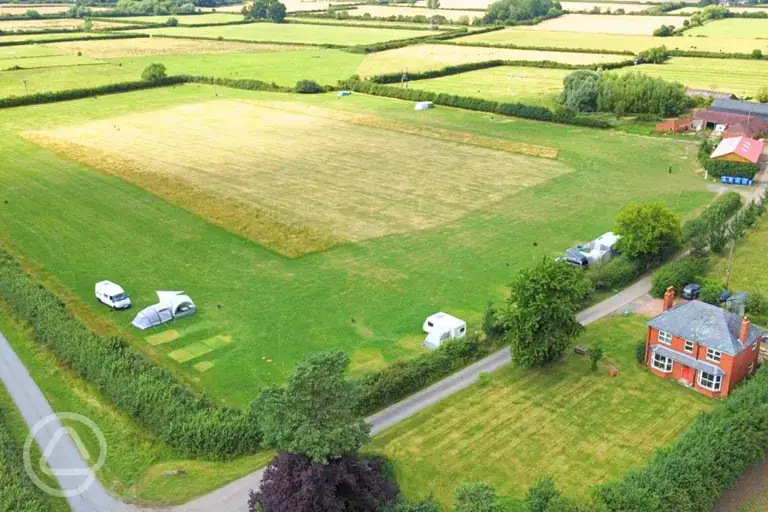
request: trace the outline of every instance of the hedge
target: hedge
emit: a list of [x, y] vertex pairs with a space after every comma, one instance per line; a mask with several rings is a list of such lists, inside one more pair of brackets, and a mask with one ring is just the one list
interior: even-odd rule
[[709, 58], [728, 59], [755, 60], [754, 56], [750, 53], [737, 53], [733, 52], [729, 53], [721, 52], [715, 52], [691, 50], [685, 50], [673, 49], [668, 51], [669, 56], [688, 57]]
[[411, 101], [431, 101], [435, 104], [476, 111], [481, 111], [522, 118], [556, 123], [599, 128], [611, 128], [611, 124], [601, 119], [577, 115], [567, 111], [553, 112], [545, 107], [528, 105], [520, 103], [506, 103], [478, 98], [468, 97], [410, 89], [353, 80], [340, 84], [345, 88], [366, 94], [393, 98]]
[[528, 45], [502, 44], [479, 42], [465, 42], [457, 41], [443, 42], [437, 41], [432, 44], [442, 44], [458, 46], [497, 48], [542, 51], [550, 51], [570, 53], [605, 54], [628, 55], [635, 56], [634, 52], [626, 50], [594, 49], [578, 48], [568, 48]]
[[4, 423], [4, 411], [0, 407], [0, 469], [0, 511], [7, 512], [21, 511], [26, 512], [46, 512], [49, 508], [40, 491], [34, 486], [25, 472], [21, 448], [11, 435]]
[[741, 197], [739, 193], [735, 192], [728, 192], [728, 193], [718, 196], [699, 216], [684, 223], [682, 230], [684, 239], [688, 241], [707, 230], [711, 226], [713, 222], [723, 222], [729, 218], [738, 211], [741, 206]]
[[758, 165], [747, 163], [734, 162], [715, 160], [709, 159], [704, 165], [704, 167], [711, 176], [718, 178], [722, 176], [726, 176], [753, 179], [754, 177], [760, 169]]
[[103, 336], [93, 333], [69, 312], [63, 303], [50, 291], [23, 271], [20, 265], [9, 253], [0, 248], [0, 295], [23, 318], [32, 326], [37, 342], [54, 352], [60, 362], [94, 385], [118, 407], [155, 434], [157, 438], [178, 450], [183, 456], [222, 459], [253, 453], [261, 446], [256, 418], [238, 409], [219, 406], [206, 397], [187, 388], [170, 372], [160, 368], [129, 345], [126, 340], [118, 336]]
[[680, 294], [684, 286], [693, 282], [699, 276], [705, 274], [708, 266], [706, 260], [698, 258], [687, 258], [675, 261], [663, 266], [654, 273], [652, 279], [651, 296], [657, 298], [662, 298], [669, 286], [674, 286], [676, 294]]
[[621, 255], [605, 263], [589, 267], [588, 271], [588, 275], [596, 290], [610, 291], [622, 288], [628, 285], [641, 275], [643, 270], [641, 266], [634, 262], [626, 256]]
[[768, 369], [760, 368], [747, 382], [736, 389], [724, 402], [717, 404], [712, 412], [701, 415], [690, 429], [674, 444], [658, 451], [647, 467], [633, 470], [620, 480], [602, 486], [598, 491], [598, 497], [610, 512], [698, 512], [712, 509], [714, 503], [726, 489], [731, 488], [746, 469], [762, 460], [768, 447]]
[[[17, 41], [2, 41], [0, 38], [0, 47], [7, 46], [19, 46], [35, 44], [40, 44], [89, 40], [120, 39], [143, 38], [148, 38], [149, 36], [145, 34], [106, 34], [102, 36], [93, 36], [89, 37], [81, 35], [73, 35], [72, 37], [60, 38], [54, 40], [48, 39], [29, 39]], [[84, 32], [77, 32], [74, 34], [87, 34]]]

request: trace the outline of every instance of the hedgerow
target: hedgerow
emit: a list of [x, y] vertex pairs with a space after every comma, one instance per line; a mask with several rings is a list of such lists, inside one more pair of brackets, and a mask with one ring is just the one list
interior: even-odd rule
[[651, 296], [658, 298], [663, 297], [668, 287], [671, 286], [675, 288], [675, 292], [679, 294], [684, 286], [694, 281], [696, 277], [705, 274], [708, 266], [706, 260], [698, 258], [687, 258], [674, 261], [662, 267], [654, 273], [652, 279]]
[[29, 512], [46, 512], [49, 508], [42, 497], [42, 493], [35, 488], [24, 469], [23, 458], [21, 448], [10, 435], [4, 423], [4, 411], [0, 407], [0, 469], [0, 512], [14, 512], [18, 511]]
[[0, 295], [33, 328], [36, 341], [52, 351], [62, 363], [95, 386], [118, 407], [155, 434], [157, 438], [178, 450], [183, 456], [222, 459], [253, 453], [259, 448], [260, 439], [256, 417], [237, 409], [219, 406], [206, 397], [187, 388], [170, 372], [161, 368], [134, 349], [121, 336], [101, 336], [91, 331], [69, 312], [62, 301], [23, 270], [20, 265], [9, 253], [0, 248]]
[[479, 42], [465, 42], [457, 41], [443, 42], [437, 41], [431, 44], [442, 44], [456, 46], [481, 47], [541, 51], [551, 51], [571, 53], [605, 54], [628, 55], [635, 55], [633, 51], [623, 50], [597, 49], [581, 48], [568, 48], [544, 46], [528, 45], [502, 44]]
[[610, 512], [697, 512], [711, 509], [714, 503], [726, 489], [731, 488], [747, 468], [763, 459], [768, 448], [768, 370], [762, 367], [747, 382], [736, 389], [724, 402], [717, 404], [712, 412], [701, 415], [693, 426], [677, 441], [669, 447], [659, 450], [647, 466], [633, 470], [620, 480], [602, 486], [598, 492], [599, 499]]
[[699, 216], [684, 223], [682, 229], [684, 239], [688, 241], [711, 228], [714, 222], [724, 222], [737, 212], [741, 205], [741, 196], [736, 192], [728, 192], [715, 199]]
[[754, 60], [754, 56], [750, 53], [722, 52], [716, 52], [692, 50], [685, 50], [676, 49], [672, 50], [668, 50], [669, 56], [688, 57], [708, 58], [727, 59], [731, 59]]
[[220, 41], [239, 42], [253, 44], [281, 45], [286, 46], [301, 46], [322, 48], [335, 49], [348, 49], [348, 46], [326, 43], [289, 42], [285, 41], [257, 40], [240, 39], [236, 38], [212, 37], [195, 36], [167, 35], [153, 34], [152, 37], [157, 38], [182, 39], [195, 40], [209, 40]]
[[703, 140], [699, 146], [698, 157], [701, 164], [708, 172], [712, 177], [719, 178], [723, 176], [753, 179], [760, 169], [759, 165], [748, 163], [715, 160], [709, 157], [715, 149], [714, 145], [707, 140]]

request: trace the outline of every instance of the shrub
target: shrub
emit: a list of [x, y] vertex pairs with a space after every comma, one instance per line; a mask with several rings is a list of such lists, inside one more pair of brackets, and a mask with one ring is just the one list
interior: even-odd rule
[[720, 297], [725, 288], [725, 286], [720, 282], [716, 280], [700, 276], [695, 279], [695, 281], [702, 286], [699, 299], [704, 302], [714, 305], [720, 305]]
[[478, 482], [470, 483], [466, 482], [458, 485], [454, 492], [455, 501], [454, 512], [495, 512], [499, 511], [499, 500], [495, 488], [491, 485], [484, 482]]
[[488, 338], [494, 339], [498, 339], [503, 337], [506, 331], [505, 326], [496, 309], [494, 306], [493, 301], [489, 299], [482, 319], [481, 328]]
[[755, 97], [756, 100], [762, 103], [768, 103], [768, 85], [761, 87], [758, 91]]
[[641, 340], [636, 342], [635, 349], [635, 355], [637, 363], [643, 365], [645, 364], [645, 360], [646, 344], [645, 340]]
[[589, 267], [588, 274], [596, 290], [600, 290], [607, 291], [619, 289], [633, 282], [642, 272], [642, 267], [638, 265], [625, 255], [621, 255], [616, 257], [612, 260], [601, 265]]
[[686, 258], [669, 263], [656, 271], [652, 278], [652, 282], [651, 295], [656, 298], [662, 298], [669, 286], [674, 286], [676, 293], [680, 293], [684, 286], [694, 281], [696, 277], [704, 274], [708, 267], [707, 261], [699, 258]]
[[749, 290], [748, 297], [745, 309], [747, 313], [754, 315], [763, 315], [766, 311], [768, 304], [765, 297], [760, 290]]
[[763, 59], [763, 53], [761, 49], [754, 49], [751, 54], [751, 57], [754, 59], [759, 60]]
[[314, 81], [310, 80], [299, 80], [293, 89], [293, 92], [297, 93], [306, 94], [313, 94], [323, 92], [323, 88], [318, 84]]
[[708, 159], [704, 165], [710, 176], [717, 178], [724, 176], [754, 179], [754, 177], [760, 169], [758, 165], [747, 163], [724, 161]]
[[143, 70], [142, 75], [142, 80], [153, 83], [159, 83], [167, 78], [167, 73], [165, 65], [160, 63], [152, 63]]
[[672, 25], [662, 25], [657, 29], [653, 31], [653, 36], [658, 37], [668, 37], [674, 35], [675, 27]]
[[656, 47], [643, 51], [639, 52], [637, 56], [639, 61], [646, 63], [652, 63], [659, 64], [664, 62], [670, 58], [669, 53], [664, 45]]
[[169, 17], [165, 23], [167, 26], [172, 27], [178, 26], [179, 22], [179, 20], [175, 17]]
[[698, 236], [705, 235], [708, 230], [716, 223], [723, 223], [735, 213], [741, 207], [741, 196], [736, 192], [728, 192], [728, 193], [718, 196], [699, 216], [686, 222], [682, 227], [683, 239], [689, 241]]
[[561, 493], [556, 487], [553, 479], [548, 475], [543, 477], [538, 477], [528, 490], [526, 497], [526, 501], [530, 512], [548, 512], [550, 508], [550, 503], [559, 497]]
[[25, 472], [21, 447], [15, 441], [5, 424], [4, 411], [0, 407], [0, 469], [0, 510], [5, 511], [44, 512], [51, 509], [44, 496], [33, 484]]

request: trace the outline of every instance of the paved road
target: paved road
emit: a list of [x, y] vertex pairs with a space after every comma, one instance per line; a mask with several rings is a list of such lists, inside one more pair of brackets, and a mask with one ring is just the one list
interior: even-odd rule
[[[494, 371], [510, 363], [510, 351], [508, 347], [494, 353], [483, 359], [390, 407], [368, 418], [373, 434], [380, 432], [476, 382], [480, 374]], [[27, 423], [31, 428], [41, 419], [53, 413], [48, 402], [6, 340], [0, 334], [0, 378], [5, 384]], [[259, 486], [264, 470], [260, 470], [227, 485], [209, 494], [178, 507], [161, 509], [170, 512], [246, 512], [248, 491]], [[651, 284], [650, 276], [646, 276], [623, 291], [579, 313], [576, 318], [585, 326], [622, 309], [648, 292]], [[110, 496], [97, 480], [82, 496], [69, 500], [73, 512], [141, 512], [139, 508], [122, 503]], [[60, 469], [82, 469], [87, 472], [88, 466], [81, 456], [69, 435], [65, 434], [57, 445], [57, 449], [48, 457], [48, 463], [54, 472]], [[61, 425], [56, 421], [40, 432], [35, 438], [41, 447], [46, 447]], [[73, 488], [71, 477], [58, 477], [63, 488]]]

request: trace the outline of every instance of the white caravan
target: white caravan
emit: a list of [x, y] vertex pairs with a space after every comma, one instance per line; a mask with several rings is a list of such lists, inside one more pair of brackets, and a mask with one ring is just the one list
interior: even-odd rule
[[466, 322], [460, 319], [443, 312], [439, 312], [427, 317], [423, 325], [423, 329], [427, 334], [424, 343], [425, 348], [435, 349], [441, 346], [446, 340], [460, 338], [466, 336]]
[[115, 309], [125, 309], [131, 307], [131, 301], [122, 287], [110, 281], [105, 280], [95, 284], [95, 296], [102, 303]]

